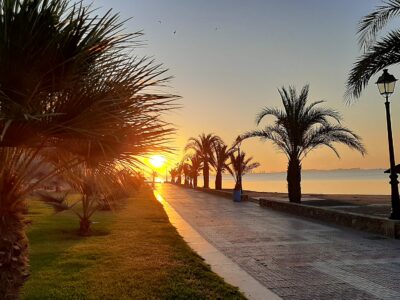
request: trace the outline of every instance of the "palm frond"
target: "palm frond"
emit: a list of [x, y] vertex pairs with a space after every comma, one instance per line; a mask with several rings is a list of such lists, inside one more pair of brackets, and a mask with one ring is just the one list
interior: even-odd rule
[[259, 166], [260, 164], [257, 162], [253, 162], [253, 157], [246, 157], [246, 153], [242, 151], [239, 156], [239, 153], [236, 154], [235, 152], [230, 153], [229, 158], [230, 156], [230, 161], [229, 168], [227, 168], [228, 172], [233, 176], [236, 182], [237, 182], [239, 175], [239, 171], [242, 177], [243, 176]]
[[326, 146], [333, 150], [339, 158], [339, 155], [334, 146], [333, 148], [333, 143], [337, 143], [346, 145], [351, 149], [355, 150], [359, 152], [365, 156], [366, 150], [361, 141], [361, 138], [349, 129], [344, 127], [340, 125], [327, 125], [310, 131], [305, 138], [305, 141], [302, 153], [305, 155], [316, 148], [322, 146]]
[[384, 5], [379, 6], [371, 13], [362, 18], [359, 24], [358, 33], [358, 41], [360, 48], [367, 51], [370, 46], [376, 41], [376, 36], [387, 24], [391, 19], [400, 15], [400, 0], [388, 0], [384, 1]]
[[283, 118], [284, 116], [284, 112], [281, 110], [277, 108], [271, 108], [265, 107], [256, 117], [256, 123], [258, 126], [265, 116], [273, 116], [278, 120]]
[[258, 130], [250, 131], [241, 135], [240, 138], [242, 141], [246, 139], [251, 138], [257, 137], [263, 140], [268, 140], [273, 142], [277, 147], [281, 151], [287, 155], [291, 153], [291, 144], [288, 136], [284, 129], [279, 125], [267, 126], [262, 130]]
[[[245, 133], [239, 136], [239, 141], [250, 138], [258, 137], [264, 140], [269, 140], [282, 152], [290, 159], [292, 158], [301, 160], [311, 150], [324, 145], [330, 148], [337, 154], [338, 154], [333, 144], [338, 143], [344, 144], [350, 148], [364, 154], [365, 149], [361, 142], [361, 138], [349, 129], [341, 125], [342, 116], [335, 109], [317, 106], [324, 101], [319, 101], [308, 104], [309, 85], [305, 85], [302, 89], [299, 95], [291, 85], [287, 90], [284, 86], [279, 92], [285, 110], [281, 111], [274, 108], [270, 110], [266, 108], [261, 112], [259, 116], [271, 114], [278, 115], [273, 124], [261, 130], [256, 130]], [[336, 126], [331, 124], [332, 120], [336, 122]]]
[[373, 46], [369, 47], [365, 54], [364, 54], [357, 60], [349, 74], [347, 81], [347, 87], [345, 96], [348, 102], [349, 102], [360, 97], [362, 91], [368, 83], [371, 77], [383, 69], [391, 65], [398, 64], [400, 61], [400, 29], [392, 31], [380, 41], [376, 42]]

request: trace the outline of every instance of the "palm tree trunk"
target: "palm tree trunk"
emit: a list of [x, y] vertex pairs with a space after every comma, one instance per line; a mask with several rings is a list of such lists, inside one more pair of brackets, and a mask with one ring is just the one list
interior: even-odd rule
[[289, 159], [287, 175], [289, 201], [291, 202], [300, 203], [301, 201], [301, 165], [300, 161], [296, 156], [295, 158], [291, 158]]
[[222, 188], [222, 174], [221, 170], [217, 170], [215, 181], [215, 189], [217, 190], [221, 190]]
[[83, 217], [85, 218], [80, 219], [80, 223], [79, 234], [82, 236], [89, 236], [91, 233], [90, 224], [91, 226], [91, 220], [90, 222], [89, 218]]
[[1, 299], [12, 300], [18, 299], [20, 290], [27, 279], [29, 275], [28, 262], [29, 262], [28, 253], [28, 240], [25, 231], [25, 227], [24, 218], [22, 213], [10, 213], [0, 213], [0, 291]]
[[197, 176], [194, 176], [193, 181], [193, 188], [197, 188]]
[[208, 161], [204, 161], [203, 176], [204, 182], [204, 186], [202, 187], [206, 188], [209, 188], [209, 168]]

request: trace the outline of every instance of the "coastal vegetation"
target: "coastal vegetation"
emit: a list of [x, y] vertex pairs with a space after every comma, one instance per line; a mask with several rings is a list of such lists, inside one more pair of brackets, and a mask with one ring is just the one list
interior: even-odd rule
[[[141, 44], [142, 32], [125, 33], [120, 16], [109, 11], [101, 15], [84, 2], [67, 0], [0, 0], [0, 291], [0, 298], [9, 300], [28, 299], [245, 299], [240, 292], [211, 271], [201, 258], [190, 249], [171, 224], [151, 188], [157, 184], [160, 171], [145, 165], [143, 159], [155, 154], [175, 154], [171, 140], [177, 129], [164, 119], [167, 112], [177, 109], [178, 96], [167, 92], [166, 88], [171, 78], [166, 69], [152, 58], [133, 55]], [[189, 138], [184, 148], [183, 158], [169, 171], [171, 182], [193, 188], [198, 187], [198, 177], [202, 175], [205, 190], [210, 188], [210, 173], [215, 173], [215, 190], [223, 190], [223, 174], [231, 174], [235, 181], [234, 191], [243, 191], [242, 177], [260, 166], [248, 152], [241, 151], [241, 143], [254, 138], [270, 142], [287, 157], [287, 189], [289, 202], [301, 203], [302, 162], [311, 152], [323, 147], [330, 149], [340, 158], [336, 145], [343, 145], [364, 155], [366, 151], [360, 136], [342, 124], [343, 119], [338, 111], [322, 105], [324, 101], [309, 102], [309, 86], [305, 85], [299, 93], [294, 86], [278, 89], [283, 108], [267, 106], [257, 114], [256, 123], [258, 127], [268, 118], [272, 119], [262, 128], [244, 132], [230, 144], [214, 133], [203, 133]], [[382, 37], [377, 37], [390, 20], [400, 15], [400, 0], [389, 0], [361, 20], [358, 33], [360, 47], [364, 52], [356, 62], [348, 77], [346, 95], [349, 100], [358, 98], [372, 77], [385, 67], [400, 63], [400, 31], [395, 28]], [[150, 175], [149, 185], [142, 174], [144, 168]], [[48, 185], [55, 187], [54, 191], [46, 191]]]
[[287, 88], [283, 87], [279, 92], [284, 109], [266, 107], [257, 115], [256, 120], [257, 126], [261, 123], [265, 117], [272, 116], [274, 119], [273, 123], [266, 126], [263, 129], [250, 131], [241, 135], [239, 139], [242, 140], [257, 137], [263, 140], [271, 141], [281, 152], [285, 154], [288, 160], [287, 172], [288, 192], [289, 201], [301, 203], [301, 161], [312, 151], [323, 146], [330, 149], [339, 157], [335, 144], [343, 144], [352, 149], [358, 151], [364, 155], [366, 151], [361, 141], [361, 138], [349, 129], [341, 125], [342, 116], [338, 112], [330, 108], [318, 106], [325, 101], [319, 101], [308, 103], [309, 86], [305, 85], [299, 94], [293, 86]]
[[151, 59], [136, 57], [129, 54], [139, 42], [141, 32], [121, 34], [123, 23], [116, 14], [93, 15], [93, 8], [80, 2], [75, 4], [67, 0], [51, 1], [12, 0], [0, 2], [0, 90], [0, 160], [2, 167], [0, 175], [0, 293], [6, 299], [17, 299], [21, 288], [29, 276], [28, 263], [28, 241], [26, 235], [26, 209], [30, 194], [54, 176], [62, 177], [86, 199], [82, 203], [87, 209], [81, 220], [81, 231], [89, 232], [90, 218], [96, 209], [93, 199], [98, 197], [106, 199], [110, 196], [98, 192], [107, 188], [97, 180], [102, 172], [114, 181], [116, 171], [125, 168], [135, 171], [139, 162], [138, 157], [154, 152], [168, 151], [167, 141], [175, 129], [162, 119], [163, 112], [172, 109], [177, 97], [163, 92], [151, 93], [148, 89], [162, 86], [169, 80], [165, 69]]
[[368, 83], [372, 76], [376, 74], [383, 69], [389, 66], [400, 63], [400, 32], [398, 28], [391, 29], [381, 37], [378, 36], [391, 20], [400, 16], [400, 0], [391, 0], [389, 1], [383, 1], [383, 4], [377, 7], [374, 11], [363, 17], [359, 23], [358, 36], [359, 45], [363, 53], [356, 61], [347, 79], [347, 88], [346, 95], [349, 100], [360, 97], [362, 91]]
[[[210, 172], [210, 167], [204, 167], [208, 164], [212, 167], [215, 174], [215, 190], [223, 190], [223, 185], [222, 174], [227, 172], [232, 175], [236, 182], [235, 189], [242, 191], [242, 176], [254, 170], [261, 164], [254, 162], [252, 157], [247, 158], [245, 153], [239, 151], [237, 139], [230, 148], [220, 137], [211, 134], [207, 134], [202, 133], [198, 138], [190, 138], [185, 148], [186, 152], [181, 161], [173, 168], [169, 171], [171, 176], [171, 182], [181, 184], [180, 176], [183, 174], [185, 178], [184, 185], [193, 188], [197, 188], [197, 180], [201, 170], [203, 171], [204, 179], [209, 178]], [[207, 188], [205, 182], [203, 188]]]
[[204, 188], [209, 188], [209, 182], [210, 166], [212, 159], [212, 155], [214, 146], [222, 140], [219, 136], [212, 134], [206, 134], [202, 133], [197, 138], [193, 137], [189, 138], [187, 145], [185, 147], [185, 151], [191, 151], [197, 154], [200, 158], [203, 164], [203, 176]]
[[222, 188], [222, 173], [229, 169], [228, 159], [234, 150], [233, 148], [230, 148], [221, 141], [219, 142], [214, 144], [212, 154], [211, 164], [213, 167], [216, 173], [215, 178], [215, 189], [217, 190], [221, 190]]
[[246, 157], [246, 153], [242, 151], [242, 152], [235, 154], [235, 152], [231, 152], [229, 155], [230, 162], [227, 169], [232, 176], [234, 177], [235, 181], [235, 185], [234, 189], [237, 191], [241, 191], [243, 190], [242, 183], [242, 177], [248, 173], [249, 173], [260, 166], [261, 165], [257, 162], [253, 162], [253, 157]]
[[[256, 116], [256, 122], [258, 126], [265, 118], [270, 116], [274, 118], [273, 122], [262, 129], [250, 131], [240, 135], [229, 148], [220, 137], [210, 134], [202, 134], [197, 138], [190, 138], [185, 148], [187, 152], [195, 151], [191, 158], [201, 163], [195, 165], [196, 172], [194, 172], [191, 180], [186, 180], [184, 185], [194, 187], [190, 182], [196, 180], [202, 165], [205, 188], [209, 188], [208, 181], [210, 171], [208, 164], [212, 166], [215, 172], [215, 190], [222, 190], [222, 173], [227, 170], [235, 179], [235, 190], [242, 191], [242, 176], [260, 166], [258, 162], [254, 162], [252, 157], [246, 157], [245, 153], [240, 151], [240, 145], [244, 140], [257, 137], [263, 140], [271, 141], [288, 159], [287, 173], [288, 193], [289, 202], [301, 203], [301, 172], [303, 159], [312, 151], [321, 147], [326, 147], [331, 150], [340, 158], [336, 145], [342, 144], [365, 155], [366, 151], [360, 137], [348, 128], [342, 125], [342, 118], [339, 112], [328, 107], [320, 106], [325, 101], [308, 102], [309, 86], [305, 85], [301, 90], [299, 94], [294, 87], [278, 89], [284, 109], [267, 107]], [[193, 164], [183, 159], [177, 166], [170, 171], [173, 176], [172, 181], [178, 183], [174, 178], [179, 177], [183, 170], [192, 168]], [[189, 172], [185, 171], [185, 179]]]
[[151, 190], [145, 187], [132, 198], [126, 199], [126, 206], [113, 212], [109, 211], [99, 211], [93, 218], [92, 236], [86, 237], [76, 235], [76, 218], [73, 212], [67, 210], [55, 215], [50, 207], [33, 198], [29, 203], [29, 218], [33, 221], [28, 231], [31, 256], [31, 276], [22, 290], [21, 299], [59, 300], [70, 299], [235, 299], [246, 299], [237, 289], [227, 284], [209, 268], [199, 256], [190, 249], [171, 224], [161, 205], [155, 198]]

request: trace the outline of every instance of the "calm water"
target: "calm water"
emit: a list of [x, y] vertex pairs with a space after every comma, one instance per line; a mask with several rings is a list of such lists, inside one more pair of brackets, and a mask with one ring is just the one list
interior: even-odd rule
[[[302, 176], [302, 189], [303, 193], [348, 194], [365, 194], [386, 195], [390, 194], [390, 187], [388, 174], [384, 174], [382, 169], [375, 169], [373, 170], [346, 170], [324, 171], [303, 171]], [[256, 191], [281, 192], [287, 192], [286, 173], [272, 173], [268, 174], [248, 174], [243, 177], [243, 185], [244, 189]], [[234, 179], [226, 173], [223, 177], [223, 188], [234, 188]], [[210, 182], [211, 187], [214, 187], [214, 177], [211, 175]], [[203, 186], [203, 181], [202, 176], [199, 176], [199, 186]]]

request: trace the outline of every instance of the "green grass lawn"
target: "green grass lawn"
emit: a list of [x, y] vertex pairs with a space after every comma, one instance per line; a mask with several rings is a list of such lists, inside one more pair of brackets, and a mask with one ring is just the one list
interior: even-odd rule
[[55, 215], [51, 208], [38, 201], [31, 201], [30, 216], [32, 222], [28, 234], [30, 242], [31, 276], [23, 290], [22, 299], [196, 299], [244, 299], [243, 295], [212, 272], [202, 259], [189, 248], [170, 223], [161, 205], [157, 202], [150, 189], [146, 189], [134, 198], [130, 198], [126, 208], [114, 213], [100, 212], [95, 215], [93, 227], [94, 235], [90, 237], [81, 237], [77, 235], [78, 219], [71, 212], [65, 212]]

